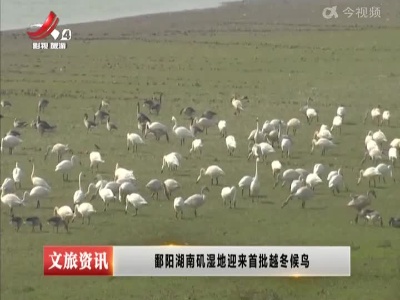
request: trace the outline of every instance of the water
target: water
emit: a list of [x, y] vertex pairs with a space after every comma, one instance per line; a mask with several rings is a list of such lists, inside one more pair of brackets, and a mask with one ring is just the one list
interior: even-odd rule
[[[98, 21], [148, 14], [165, 12], [180, 11], [194, 9], [200, 9], [217, 7], [221, 5], [222, 0], [171, 0], [167, 1], [163, 0], [119, 0], [115, 1], [97, 0], [1, 0], [1, 31], [17, 29], [25, 29], [32, 24], [43, 23], [51, 10], [55, 12], [60, 20], [60, 25]], [[223, 2], [232, 2], [235, 0], [223, 0]]]

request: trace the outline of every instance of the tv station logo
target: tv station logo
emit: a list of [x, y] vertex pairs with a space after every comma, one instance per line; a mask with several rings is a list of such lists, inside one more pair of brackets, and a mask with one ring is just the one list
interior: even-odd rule
[[[32, 48], [36, 50], [53, 49], [59, 50], [63, 50], [67, 48], [67, 43], [64, 41], [69, 41], [72, 37], [72, 33], [70, 29], [64, 29], [60, 32], [56, 28], [59, 22], [58, 16], [51, 10], [49, 14], [43, 24], [35, 24], [30, 26], [30, 28], [39, 28], [35, 31], [27, 31], [29, 38], [33, 41]], [[44, 40], [50, 36], [51, 35], [55, 42], [47, 42]]]

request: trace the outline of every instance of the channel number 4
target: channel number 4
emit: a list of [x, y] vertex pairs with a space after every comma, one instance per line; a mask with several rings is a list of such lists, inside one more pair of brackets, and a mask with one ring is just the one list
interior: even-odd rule
[[72, 34], [71, 30], [69, 29], [65, 29], [62, 31], [61, 38], [60, 40], [63, 41], [67, 41], [71, 40]]

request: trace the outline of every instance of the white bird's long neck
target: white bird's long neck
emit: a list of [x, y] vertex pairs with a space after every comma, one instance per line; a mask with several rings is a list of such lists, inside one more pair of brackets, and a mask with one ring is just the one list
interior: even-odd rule
[[81, 181], [82, 174], [79, 174], [79, 179], [78, 177], [79, 181], [78, 179], [79, 183], [79, 190], [82, 190]]
[[172, 120], [174, 121], [173, 131], [174, 130], [178, 127], [177, 120], [176, 119]]
[[31, 179], [32, 178], [34, 177], [35, 166], [33, 162], [32, 167]]
[[256, 125], [256, 131], [258, 134], [259, 130], [259, 122], [257, 118]]
[[255, 178], [258, 178], [258, 161], [256, 161], [255, 174]]

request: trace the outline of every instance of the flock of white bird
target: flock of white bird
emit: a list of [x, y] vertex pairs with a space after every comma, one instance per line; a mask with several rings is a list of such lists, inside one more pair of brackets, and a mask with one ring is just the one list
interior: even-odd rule
[[[102, 199], [105, 212], [110, 203], [117, 200], [125, 204], [125, 214], [129, 207], [133, 207], [136, 215], [139, 209], [149, 204], [145, 196], [140, 194], [138, 181], [133, 171], [116, 163], [113, 180], [103, 179], [97, 172], [104, 161], [99, 151], [91, 151], [89, 155], [91, 173], [96, 172], [97, 182], [91, 182], [85, 190], [82, 184], [83, 172], [79, 172], [79, 186], [72, 196], [71, 203], [54, 209], [54, 217], [48, 220], [58, 229], [58, 225], [73, 222], [77, 215], [81, 215], [83, 224], [86, 217], [89, 224], [91, 217], [96, 211], [91, 202], [97, 197]], [[252, 201], [260, 197], [261, 183], [258, 170], [259, 162], [265, 161], [270, 154], [281, 151], [281, 156], [290, 159], [294, 148], [294, 140], [303, 123], [299, 118], [293, 118], [286, 122], [280, 119], [265, 121], [261, 126], [257, 117], [256, 127], [248, 136], [249, 145], [247, 159], [255, 158], [255, 174], [243, 176], [238, 183], [223, 187], [220, 194], [224, 205], [235, 208], [237, 203], [237, 192], [239, 188], [243, 198], [245, 189]], [[364, 124], [369, 116], [372, 122], [381, 128], [374, 132], [370, 130], [365, 139], [365, 154], [361, 164], [369, 159], [372, 163], [370, 167], [360, 170], [358, 184], [364, 179], [368, 179], [371, 190], [365, 195], [350, 195], [351, 200], [347, 205], [357, 210], [356, 223], [360, 216], [367, 221], [383, 223], [379, 212], [368, 208], [376, 195], [373, 189], [378, 179], [386, 182], [389, 177], [395, 182], [394, 172], [400, 149], [400, 138], [394, 138], [390, 143], [382, 130], [384, 125], [390, 126], [390, 111], [384, 111], [378, 106], [365, 115]], [[278, 184], [290, 186], [290, 194], [282, 204], [282, 208], [294, 199], [300, 200], [304, 209], [306, 202], [315, 196], [314, 188], [325, 182], [334, 195], [343, 190], [348, 191], [341, 168], [329, 171], [325, 165], [317, 163], [312, 170], [290, 168], [283, 170], [280, 160], [272, 160], [271, 165], [275, 188]], [[42, 223], [32, 224], [34, 217], [29, 217], [25, 221], [14, 215], [13, 208], [26, 205], [28, 200], [34, 200], [38, 209], [42, 200], [51, 197], [52, 189], [48, 181], [35, 173], [35, 161], [31, 160], [31, 191], [25, 191], [22, 198], [17, 195], [16, 191], [22, 189], [25, 173], [17, 162], [10, 177], [5, 178], [1, 187], [1, 202], [10, 208], [11, 220], [18, 230], [22, 224], [30, 220], [33, 228]], [[176, 117], [171, 118], [173, 123], [172, 132], [184, 147], [186, 139], [191, 141], [189, 155], [202, 155], [203, 141], [198, 135], [207, 134], [208, 129], [216, 127], [225, 140], [228, 155], [234, 155], [237, 145], [234, 135], [228, 135], [227, 122], [218, 118], [217, 113], [208, 110], [198, 117], [194, 108], [186, 107], [179, 113], [192, 121], [190, 127], [179, 126]], [[157, 121], [150, 121], [149, 117], [142, 113], [138, 103], [137, 108], [138, 133], [127, 133], [126, 139], [128, 151], [137, 151], [151, 134], [158, 140], [165, 135], [166, 141], [170, 139], [168, 126]], [[323, 123], [311, 139], [311, 153], [319, 147], [322, 155], [327, 155], [330, 149], [337, 147], [334, 141], [334, 134], [340, 135], [346, 114], [346, 108], [339, 105], [330, 127]], [[81, 164], [81, 160], [67, 144], [58, 143], [47, 147], [44, 159], [51, 155], [57, 155], [58, 163], [55, 167], [54, 172], [62, 174], [63, 181], [68, 181], [72, 172]], [[199, 193], [188, 197], [178, 196], [174, 198], [173, 207], [176, 218], [183, 215], [186, 208], [191, 208], [197, 217], [197, 210], [206, 203], [208, 187], [204, 185]], [[171, 178], [164, 181], [152, 179], [145, 186], [150, 192], [152, 198], [159, 198], [159, 193], [163, 193], [168, 200], [181, 189], [181, 184], [176, 180]], [[92, 122], [85, 113], [84, 123], [88, 133], [105, 122], [108, 131], [118, 130], [117, 126], [110, 122], [110, 116], [107, 110], [109, 104], [103, 100]], [[14, 119], [14, 127], [1, 140], [1, 153], [7, 149], [11, 155], [23, 142], [17, 129], [28, 126], [26, 122]], [[211, 186], [219, 185], [221, 177], [226, 175], [224, 170], [218, 165], [211, 165], [200, 169], [196, 182], [200, 182], [204, 176], [210, 177]], [[168, 170], [172, 175], [182, 164], [182, 155], [176, 151], [162, 156], [161, 172]], [[312, 107], [310, 97], [300, 111], [309, 125], [319, 120], [318, 110]], [[235, 115], [243, 114], [245, 104], [250, 102], [247, 97], [239, 98], [235, 96], [231, 100]], [[161, 98], [159, 103], [147, 100], [146, 104], [158, 114], [161, 107]], [[9, 101], [1, 101], [2, 108], [10, 110], [12, 105]], [[400, 224], [399, 218], [391, 218], [390, 224], [394, 226]], [[31, 126], [46, 128], [38, 125], [44, 121], [39, 118]], [[65, 154], [71, 154], [70, 159], [62, 159]], [[43, 112], [44, 108], [39, 101], [39, 107]]]

